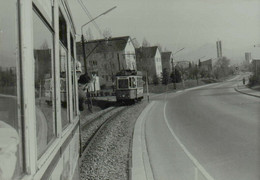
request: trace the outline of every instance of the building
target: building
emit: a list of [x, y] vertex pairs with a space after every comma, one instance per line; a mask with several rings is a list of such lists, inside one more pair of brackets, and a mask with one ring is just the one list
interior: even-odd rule
[[246, 52], [245, 55], [245, 59], [246, 63], [248, 63], [252, 60], [251, 53], [252, 52]]
[[190, 61], [182, 60], [183, 61], [178, 61], [174, 63], [175, 65], [175, 67], [183, 69], [185, 69], [189, 68], [191, 62]]
[[205, 70], [209, 72], [213, 71], [212, 70], [212, 59], [207, 59], [209, 60], [202, 61], [200, 64], [200, 68]]
[[141, 47], [136, 49], [136, 59], [137, 69], [143, 72], [143, 74], [146, 74], [147, 72], [149, 82], [150, 82], [154, 79], [153, 78], [155, 75], [160, 78], [162, 74], [162, 67], [161, 54], [157, 46], [152, 46], [154, 47]]
[[172, 52], [163, 52], [161, 53], [162, 69], [166, 69], [167, 71], [167, 72], [171, 73], [172, 72], [173, 64], [173, 56]]
[[222, 45], [221, 41], [217, 41], [216, 43], [217, 51], [217, 58], [222, 58]]
[[253, 59], [252, 62], [252, 70], [255, 76], [256, 75], [258, 77], [260, 77], [260, 59]]
[[[100, 85], [111, 86], [114, 82], [114, 77], [117, 72], [123, 69], [137, 70], [136, 69], [135, 49], [130, 37], [131, 36], [126, 36], [122, 37], [119, 37], [89, 41], [85, 43], [86, 62], [87, 68], [87, 72], [90, 74], [99, 76], [100, 81]], [[82, 69], [84, 72], [84, 63], [81, 42], [77, 42], [77, 55], [83, 67]]]

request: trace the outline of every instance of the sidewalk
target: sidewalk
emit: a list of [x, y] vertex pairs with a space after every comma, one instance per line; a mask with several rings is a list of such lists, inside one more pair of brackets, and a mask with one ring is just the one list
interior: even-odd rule
[[254, 91], [254, 89], [251, 89], [241, 83], [240, 83], [234, 88], [237, 92], [251, 96], [260, 98], [260, 90], [259, 92], [260, 87], [256, 87]]
[[149, 159], [146, 145], [144, 128], [145, 122], [145, 117], [150, 110], [154, 104], [154, 101], [148, 104], [148, 105], [142, 112], [138, 118], [135, 125], [134, 129], [132, 147], [132, 159], [131, 163], [129, 176], [130, 176], [129, 180], [154, 180], [154, 179]]

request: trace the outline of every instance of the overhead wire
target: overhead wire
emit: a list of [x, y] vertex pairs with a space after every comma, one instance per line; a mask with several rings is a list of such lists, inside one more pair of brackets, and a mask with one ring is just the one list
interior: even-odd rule
[[[88, 10], [85, 5], [82, 1], [83, 0], [78, 0], [78, 1], [83, 9], [90, 20], [93, 20], [93, 18], [91, 14]], [[92, 21], [92, 22], [94, 26], [97, 30], [99, 34], [103, 37], [105, 36], [103, 34], [102, 31], [98, 25], [95, 21]]]

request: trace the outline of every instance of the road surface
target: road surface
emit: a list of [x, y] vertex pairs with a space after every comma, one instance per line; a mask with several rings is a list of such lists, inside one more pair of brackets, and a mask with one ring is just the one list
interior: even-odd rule
[[204, 179], [227, 180], [259, 180], [260, 178], [260, 116], [260, 98], [244, 95], [234, 91], [234, 87], [237, 83], [236, 79], [226, 82], [215, 84], [200, 88], [176, 93], [170, 93], [155, 98], [155, 103], [145, 117], [145, 124], [144, 129], [147, 149], [154, 179], [161, 180], [181, 180]]

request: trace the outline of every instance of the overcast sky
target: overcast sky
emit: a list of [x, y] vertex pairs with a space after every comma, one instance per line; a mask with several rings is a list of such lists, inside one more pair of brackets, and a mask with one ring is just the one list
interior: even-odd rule
[[[159, 43], [168, 50], [175, 51], [185, 46], [185, 52], [180, 52], [179, 54], [193, 51], [202, 46], [207, 44], [215, 45], [216, 40], [221, 40], [223, 44], [223, 49], [227, 49], [227, 54], [232, 54], [232, 56], [244, 56], [244, 51], [256, 51], [256, 48], [252, 48], [254, 44], [260, 44], [260, 0], [159, 0], [83, 0], [87, 8], [94, 17], [114, 6], [118, 7], [108, 14], [97, 19], [96, 22], [102, 30], [107, 28], [111, 30], [113, 36], [120, 36], [129, 35], [133, 38], [136, 38], [141, 45], [144, 37], [153, 45]], [[78, 33], [80, 34], [80, 26], [89, 20], [80, 6], [77, 0], [68, 0], [70, 5]], [[101, 38], [97, 30], [93, 25], [89, 25], [95, 38]]]

